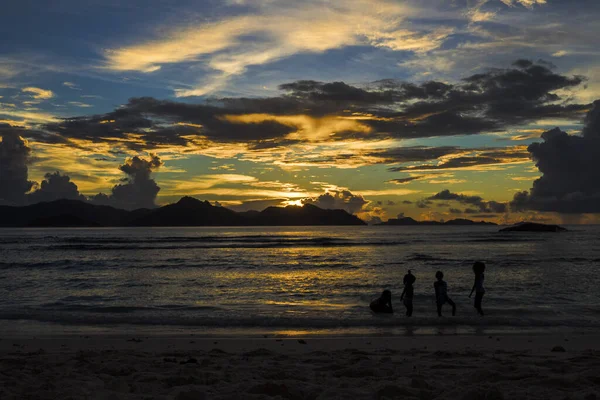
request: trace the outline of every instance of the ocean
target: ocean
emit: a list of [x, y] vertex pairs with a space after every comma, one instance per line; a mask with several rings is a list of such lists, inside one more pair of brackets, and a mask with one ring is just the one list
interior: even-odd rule
[[[600, 296], [597, 266], [600, 260], [600, 226], [571, 226], [566, 233], [499, 233], [497, 227], [414, 227], [355, 226], [349, 227], [135, 228], [0, 229], [0, 335], [79, 333], [192, 334], [211, 336], [298, 335], [365, 335], [486, 334], [496, 332], [554, 332], [567, 329], [582, 331], [600, 328]], [[472, 264], [476, 259], [486, 262], [484, 309], [487, 316], [479, 318], [468, 295], [473, 283]], [[444, 308], [445, 317], [437, 318], [433, 288], [434, 274], [443, 270], [449, 295], [458, 304], [457, 316], [452, 318], [449, 305]], [[409, 268], [416, 276], [413, 318], [406, 318], [400, 299], [403, 277]], [[373, 315], [367, 305], [385, 289], [391, 289], [394, 315]]]

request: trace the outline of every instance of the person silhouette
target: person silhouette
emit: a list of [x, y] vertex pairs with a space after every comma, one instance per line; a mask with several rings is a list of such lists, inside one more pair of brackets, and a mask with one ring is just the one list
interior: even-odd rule
[[434, 286], [436, 298], [437, 312], [439, 317], [443, 316], [442, 315], [442, 306], [446, 303], [452, 306], [452, 315], [455, 316], [456, 314], [456, 305], [449, 297], [447, 293], [447, 283], [443, 279], [443, 272], [437, 271], [435, 275], [437, 280], [434, 282]]
[[413, 305], [414, 289], [413, 285], [417, 278], [413, 275], [411, 270], [408, 270], [408, 273], [404, 276], [403, 281], [404, 285], [404, 289], [400, 297], [400, 300], [403, 300], [403, 304], [405, 305], [406, 309], [406, 316], [412, 316], [413, 310]]
[[481, 316], [485, 315], [482, 309], [482, 300], [485, 293], [484, 282], [485, 263], [478, 261], [473, 264], [473, 271], [475, 275], [474, 285], [469, 296], [470, 299], [474, 291], [476, 294], [474, 302], [474, 307]]
[[391, 292], [388, 290], [384, 290], [381, 296], [370, 303], [370, 308], [373, 312], [378, 313], [393, 313], [393, 310], [391, 302]]

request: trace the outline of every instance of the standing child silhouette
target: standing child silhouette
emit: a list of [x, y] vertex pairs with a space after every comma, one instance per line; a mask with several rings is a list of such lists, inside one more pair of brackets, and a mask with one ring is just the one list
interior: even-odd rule
[[456, 314], [456, 305], [449, 297], [447, 293], [447, 283], [443, 279], [444, 274], [440, 271], [437, 271], [435, 275], [437, 280], [434, 282], [434, 286], [436, 298], [437, 312], [439, 317], [443, 316], [441, 312], [443, 304], [447, 303], [452, 306], [452, 315], [455, 316]]
[[484, 317], [484, 313], [482, 309], [482, 300], [485, 293], [484, 282], [484, 278], [485, 264], [479, 261], [474, 263], [473, 269], [475, 276], [474, 284], [469, 297], [470, 299], [474, 291], [476, 292], [474, 306], [479, 314]]
[[408, 270], [408, 273], [404, 276], [403, 281], [404, 285], [404, 289], [399, 299], [402, 300], [406, 308], [406, 316], [412, 316], [413, 310], [413, 303], [414, 289], [413, 285], [417, 278], [413, 275], [411, 270]]

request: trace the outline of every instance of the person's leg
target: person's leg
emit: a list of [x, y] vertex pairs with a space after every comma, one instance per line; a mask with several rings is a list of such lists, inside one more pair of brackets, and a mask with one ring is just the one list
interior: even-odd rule
[[475, 307], [479, 314], [483, 317], [484, 313], [482, 309], [482, 303], [483, 293], [476, 293], [475, 302]]
[[413, 310], [413, 304], [412, 300], [408, 300], [406, 304], [407, 310], [407, 316], [412, 316]]
[[455, 316], [456, 314], [456, 305], [449, 297], [447, 300], [448, 304], [452, 306], [452, 316]]
[[443, 316], [441, 312], [443, 303], [439, 302], [436, 302], [437, 308], [437, 312], [439, 317]]

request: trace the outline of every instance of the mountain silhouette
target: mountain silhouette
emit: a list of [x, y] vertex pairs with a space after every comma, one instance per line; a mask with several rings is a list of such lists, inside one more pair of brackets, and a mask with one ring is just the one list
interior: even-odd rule
[[107, 206], [101, 206], [78, 200], [58, 200], [50, 202], [44, 202], [22, 207], [0, 206], [0, 227], [25, 227], [32, 226], [59, 227], [78, 226], [82, 227], [107, 226], [273, 226], [348, 225], [365, 225], [365, 222], [343, 210], [334, 210], [322, 209], [313, 205], [278, 207], [270, 207], [260, 212], [255, 211], [239, 213], [224, 207], [214, 206], [207, 201], [203, 201], [190, 197], [183, 197], [178, 202], [154, 209], [142, 209], [128, 211]]
[[187, 196], [182, 198], [176, 203], [171, 204], [161, 207], [146, 215], [133, 220], [129, 225], [136, 226], [233, 226], [246, 225], [246, 219], [234, 211], [223, 207], [212, 206], [208, 201], [203, 201]]
[[[0, 206], [0, 226], [6, 227], [41, 226], [63, 226], [68, 225], [69, 220], [72, 222], [77, 220], [77, 226], [122, 226], [128, 224], [131, 212], [107, 206], [94, 205], [89, 203], [77, 200], [72, 200], [62, 199], [49, 202], [42, 202], [27, 206], [22, 207], [4, 206]], [[135, 212], [142, 213], [150, 211], [142, 209]]]
[[342, 210], [336, 210], [322, 209], [309, 203], [302, 206], [273, 207], [269, 207], [253, 217], [250, 217], [249, 221], [254, 221], [256, 225], [279, 225], [292, 226], [315, 225], [366, 225], [366, 223], [357, 217]]

